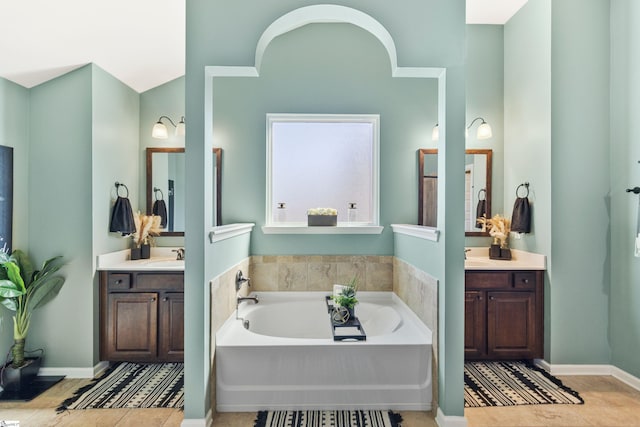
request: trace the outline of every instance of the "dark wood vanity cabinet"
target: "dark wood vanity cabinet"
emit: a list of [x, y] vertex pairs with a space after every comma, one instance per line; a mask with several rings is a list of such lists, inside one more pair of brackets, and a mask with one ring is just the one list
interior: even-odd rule
[[140, 271], [122, 272], [100, 271], [100, 359], [108, 361], [157, 362], [182, 362], [184, 357], [184, 272], [159, 272]]
[[513, 359], [531, 359], [543, 357], [544, 322], [543, 296], [544, 282], [544, 271], [500, 271], [468, 270], [465, 274], [465, 359], [470, 360], [490, 359], [494, 360]]

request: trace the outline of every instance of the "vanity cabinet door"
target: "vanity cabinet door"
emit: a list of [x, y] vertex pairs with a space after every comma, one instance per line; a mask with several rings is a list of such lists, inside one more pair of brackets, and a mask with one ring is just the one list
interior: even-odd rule
[[465, 360], [506, 360], [542, 358], [544, 337], [544, 271], [540, 270], [527, 271], [523, 270], [508, 270], [480, 271], [469, 270], [465, 271]]
[[161, 360], [169, 362], [179, 362], [183, 361], [184, 355], [184, 293], [163, 293], [160, 298], [160, 320], [159, 351], [158, 356]]
[[530, 359], [541, 356], [537, 352], [536, 303], [535, 292], [523, 291], [487, 292], [487, 331], [488, 353], [489, 358], [517, 358]]
[[158, 293], [109, 293], [107, 297], [106, 339], [101, 359], [116, 361], [146, 361], [156, 357], [158, 342], [157, 337]]
[[159, 362], [183, 362], [184, 355], [184, 272], [169, 271], [100, 271], [100, 359], [104, 361]]
[[464, 341], [465, 349], [465, 358], [476, 358], [480, 357], [486, 353], [486, 331], [485, 327], [486, 321], [486, 309], [485, 292], [477, 291], [465, 291], [465, 337]]

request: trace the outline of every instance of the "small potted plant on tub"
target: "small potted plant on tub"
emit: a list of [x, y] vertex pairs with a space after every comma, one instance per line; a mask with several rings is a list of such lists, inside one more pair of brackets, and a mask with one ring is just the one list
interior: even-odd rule
[[334, 302], [334, 309], [332, 317], [335, 323], [345, 323], [349, 321], [349, 319], [355, 319], [354, 309], [356, 304], [358, 304], [358, 300], [356, 296], [358, 284], [357, 283], [357, 277], [354, 276], [346, 285], [338, 285], [334, 286], [334, 293], [331, 298]]

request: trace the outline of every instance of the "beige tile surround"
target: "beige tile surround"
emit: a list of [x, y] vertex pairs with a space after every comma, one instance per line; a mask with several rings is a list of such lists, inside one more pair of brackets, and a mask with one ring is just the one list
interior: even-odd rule
[[359, 291], [393, 291], [393, 257], [389, 256], [253, 256], [251, 259], [250, 272], [252, 291], [331, 291], [334, 283], [346, 283], [355, 275], [359, 280]]
[[251, 280], [251, 291], [259, 292], [278, 291], [331, 291], [334, 283], [346, 283], [355, 275], [359, 280], [359, 291], [392, 291], [402, 299], [433, 332], [433, 380], [434, 412], [437, 404], [437, 310], [438, 303], [437, 288], [437, 280], [426, 273], [403, 261], [392, 256], [319, 256], [253, 256], [232, 267], [211, 281], [211, 355], [212, 373], [211, 377], [212, 403], [215, 412], [215, 333], [235, 309], [235, 274], [240, 268]]

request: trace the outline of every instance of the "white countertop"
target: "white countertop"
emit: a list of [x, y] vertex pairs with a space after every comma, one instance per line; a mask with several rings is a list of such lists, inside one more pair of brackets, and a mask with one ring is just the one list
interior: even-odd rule
[[151, 247], [151, 258], [147, 259], [134, 260], [130, 260], [130, 249], [105, 254], [97, 256], [97, 270], [142, 271], [184, 271], [184, 260], [176, 260], [177, 253], [171, 251], [178, 249], [174, 247]]
[[489, 258], [489, 247], [468, 247], [469, 252], [466, 252], [465, 266], [465, 270], [546, 270], [546, 256], [530, 252], [515, 249], [511, 249], [512, 260], [495, 260]]

